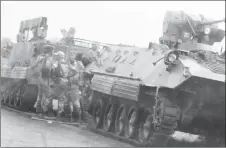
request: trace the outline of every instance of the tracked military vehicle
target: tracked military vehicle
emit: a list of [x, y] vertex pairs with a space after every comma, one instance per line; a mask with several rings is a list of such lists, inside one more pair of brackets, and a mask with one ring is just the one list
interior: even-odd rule
[[[132, 47], [125, 48], [117, 46], [111, 46], [110, 49], [102, 52], [95, 62], [93, 62], [86, 68], [86, 72], [90, 74], [91, 85], [90, 83], [91, 94], [89, 98], [90, 104], [89, 112], [92, 116], [94, 123], [94, 127], [102, 132], [109, 133], [128, 140], [136, 141], [142, 145], [163, 146], [170, 136], [176, 130], [198, 134], [224, 136], [225, 122], [225, 59], [213, 51], [212, 43], [221, 41], [224, 37], [224, 32], [216, 28], [204, 28], [208, 25], [224, 21], [224, 20], [209, 22], [197, 21], [188, 16], [182, 17], [183, 13], [177, 13], [167, 12], [164, 23], [164, 37], [160, 39], [161, 44], [154, 43], [150, 43], [148, 48], [143, 49]], [[192, 23], [198, 25], [193, 27]], [[209, 39], [207, 39], [206, 34], [208, 35]]]
[[[180, 61], [192, 76], [192, 77], [181, 86], [190, 91], [188, 99], [184, 93], [181, 98], [187, 98], [186, 100], [182, 99], [187, 105], [182, 108], [181, 127], [186, 127], [186, 132], [191, 132], [194, 127], [193, 132], [200, 134], [205, 131], [209, 131], [209, 133], [216, 134], [216, 132], [224, 131], [225, 127], [225, 30], [219, 28], [218, 23], [225, 22], [225, 19], [213, 21], [209, 20], [203, 16], [196, 16], [182, 12], [178, 12], [168, 11], [165, 16], [163, 25], [164, 27], [164, 32], [160, 42], [168, 46], [176, 52], [183, 55], [187, 58], [181, 58]], [[193, 91], [194, 95], [190, 95]]]
[[[12, 51], [7, 59], [5, 57], [5, 62], [1, 64], [1, 100], [3, 104], [13, 107], [26, 110], [33, 110], [33, 106], [36, 100], [38, 92], [38, 77], [34, 74], [38, 72], [29, 68], [36, 62], [38, 56], [44, 52], [43, 47], [44, 46], [49, 44], [45, 38], [47, 34], [48, 25], [47, 24], [47, 18], [43, 17], [34, 19], [21, 21], [19, 33], [17, 36], [17, 43], [13, 46]], [[33, 37], [30, 36], [31, 30], [33, 33]]]

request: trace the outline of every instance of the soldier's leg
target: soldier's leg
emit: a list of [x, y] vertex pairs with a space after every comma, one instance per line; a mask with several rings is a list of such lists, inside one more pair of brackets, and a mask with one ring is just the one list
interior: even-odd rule
[[43, 89], [41, 85], [39, 85], [39, 87], [37, 99], [35, 107], [36, 105], [36, 112], [39, 116], [42, 112], [42, 108], [41, 104], [43, 96]]
[[36, 113], [39, 114], [42, 112], [41, 104], [42, 96], [43, 95], [38, 95], [36, 103]]
[[48, 116], [52, 116], [50, 117], [54, 116], [53, 109], [53, 101], [52, 103], [53, 98], [51, 96], [49, 99], [49, 102], [47, 106], [48, 110]]
[[84, 122], [85, 120], [84, 115], [86, 111], [86, 107], [84, 101], [83, 100], [83, 96], [80, 100], [81, 112], [81, 118]]
[[48, 97], [44, 96], [43, 95], [42, 102], [42, 107], [43, 113], [44, 115], [48, 115], [48, 106], [50, 102], [50, 99]]
[[82, 96], [80, 100], [81, 110], [81, 117], [83, 121], [84, 122], [88, 122], [89, 119], [87, 119], [91, 117], [90, 116], [88, 112], [89, 106], [87, 100], [89, 100], [85, 97], [88, 97], [83, 95]]
[[81, 93], [78, 89], [74, 89], [72, 94], [73, 96], [73, 101], [72, 99], [73, 106], [73, 110], [76, 114], [78, 117], [78, 122], [81, 123], [82, 117], [82, 110], [80, 102], [81, 97]]
[[75, 122], [74, 121], [73, 113], [74, 109], [72, 101], [70, 101], [69, 104], [69, 118], [71, 122]]
[[85, 112], [88, 112], [89, 105], [88, 102], [89, 95], [88, 86], [84, 86], [82, 89], [81, 99], [80, 100], [82, 111], [82, 117], [84, 120], [84, 116]]
[[66, 118], [67, 118], [72, 121], [73, 121], [73, 116], [72, 115], [73, 111], [72, 96], [72, 95], [68, 93], [66, 96], [66, 98], [64, 106], [64, 111]]
[[58, 106], [57, 117], [61, 117], [61, 116], [64, 111], [64, 102], [63, 98], [60, 98], [58, 102]]
[[62, 89], [59, 84], [55, 84], [54, 86], [53, 84], [52, 90], [53, 94], [57, 96], [58, 101], [58, 105], [57, 116], [56, 114], [57, 118], [57, 119], [61, 119], [60, 118], [62, 115], [64, 111], [65, 96], [64, 95], [65, 91], [63, 87]]
[[73, 114], [74, 109], [75, 109], [73, 105], [73, 101], [75, 97], [73, 90], [74, 89], [70, 89], [67, 93], [66, 97], [67, 95], [67, 100], [65, 108], [65, 110], [68, 110], [64, 112], [66, 113], [68, 118], [72, 121], [74, 121]]
[[46, 95], [47, 97], [46, 83], [43, 79], [43, 78], [40, 77], [39, 80], [40, 78], [40, 83], [42, 83], [38, 86], [41, 86], [39, 88], [41, 97], [40, 98], [40, 106], [42, 110], [42, 112], [44, 115], [47, 114], [48, 109], [47, 108], [48, 97], [47, 99]]
[[48, 99], [45, 101], [47, 101], [45, 105], [47, 105], [44, 107], [48, 110], [47, 111], [48, 116], [53, 116], [54, 115], [53, 112], [52, 102], [53, 98], [50, 94], [51, 94], [51, 88], [49, 86], [49, 82], [48, 84], [49, 80], [48, 78], [43, 78], [43, 86], [44, 90], [43, 88], [44, 93], [43, 93], [45, 98]]

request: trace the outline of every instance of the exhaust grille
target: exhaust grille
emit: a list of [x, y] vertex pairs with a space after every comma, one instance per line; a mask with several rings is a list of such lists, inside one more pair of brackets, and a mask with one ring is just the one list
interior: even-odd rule
[[191, 57], [198, 61], [201, 65], [202, 64], [211, 71], [218, 74], [224, 74], [225, 76], [225, 60], [224, 58], [220, 58], [217, 54], [214, 54], [210, 52], [202, 51], [196, 51], [195, 53], [191, 53], [190, 51], [189, 56]]
[[220, 63], [216, 62], [214, 62], [206, 61], [202, 63], [210, 70], [215, 73], [220, 74], [225, 74], [225, 64]]

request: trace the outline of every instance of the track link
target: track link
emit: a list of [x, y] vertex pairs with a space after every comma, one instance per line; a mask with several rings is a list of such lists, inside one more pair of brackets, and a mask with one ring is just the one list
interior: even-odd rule
[[[155, 123], [155, 130], [153, 134], [153, 136], [151, 136], [149, 142], [150, 140], [149, 146], [165, 146], [168, 141], [171, 137], [171, 136], [175, 131], [177, 127], [178, 124], [177, 123], [179, 116], [179, 110], [177, 106], [171, 105], [171, 102], [166, 98], [160, 98], [159, 101], [159, 105], [155, 106], [155, 110], [157, 110], [153, 112], [157, 115], [154, 115], [157, 121], [153, 121], [157, 123]], [[165, 107], [161, 108], [160, 106], [161, 104], [165, 104], [163, 106]], [[160, 114], [156, 113], [156, 111], [160, 111]]]
[[100, 134], [104, 136], [107, 136], [123, 142], [131, 144], [138, 147], [151, 146], [165, 146], [168, 141], [171, 137], [171, 136], [175, 131], [177, 127], [177, 122], [179, 118], [179, 110], [177, 106], [173, 105], [172, 104], [166, 97], [158, 97], [157, 102], [153, 109], [154, 111], [155, 109], [154, 113], [149, 114], [156, 120], [153, 120], [153, 130], [151, 135], [149, 138], [148, 142], [143, 143], [138, 140], [138, 133], [140, 129], [141, 128], [136, 128], [136, 136], [133, 138], [127, 138], [123, 136], [119, 136], [114, 133], [116, 132], [107, 132], [102, 128], [100, 129], [96, 128], [95, 124], [94, 119], [91, 115], [87, 115], [88, 119], [86, 119], [88, 123], [88, 128], [93, 132]]

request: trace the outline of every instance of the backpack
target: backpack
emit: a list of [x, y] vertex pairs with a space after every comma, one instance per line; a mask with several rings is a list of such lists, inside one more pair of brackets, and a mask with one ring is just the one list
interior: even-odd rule
[[55, 70], [55, 72], [54, 72], [56, 77], [63, 77], [64, 75], [62, 68], [60, 63], [58, 63], [58, 65]]
[[41, 73], [43, 78], [47, 78], [50, 77], [51, 73], [51, 67], [48, 67], [46, 63], [48, 59], [49, 58], [45, 57], [44, 61], [43, 61], [41, 69]]

